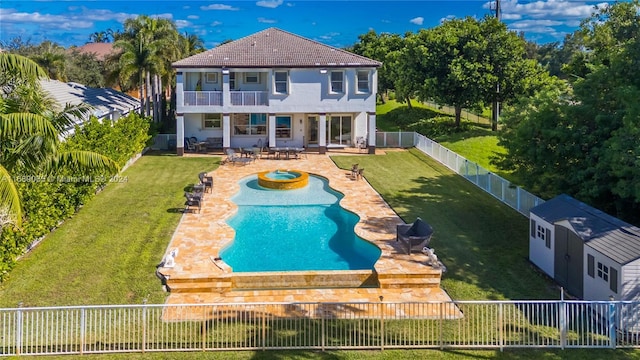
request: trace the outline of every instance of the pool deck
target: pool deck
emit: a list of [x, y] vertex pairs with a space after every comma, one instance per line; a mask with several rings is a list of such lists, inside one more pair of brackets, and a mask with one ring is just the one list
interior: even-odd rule
[[[233, 241], [235, 231], [224, 221], [237, 212], [237, 207], [230, 199], [240, 188], [237, 182], [242, 178], [263, 171], [279, 169], [295, 169], [326, 177], [329, 181], [329, 186], [345, 195], [340, 205], [360, 216], [360, 220], [355, 229], [357, 235], [376, 244], [383, 252], [374, 267], [380, 282], [380, 287], [272, 289], [198, 290], [171, 291], [166, 304], [194, 304], [280, 302], [379, 302], [381, 298], [386, 302], [451, 301], [450, 296], [439, 286], [442, 268], [430, 266], [426, 255], [419, 253], [408, 255], [402, 243], [395, 241], [397, 224], [404, 223], [366, 180], [351, 179], [350, 172], [337, 167], [329, 156], [338, 154], [333, 152], [325, 155], [310, 153], [300, 159], [280, 160], [262, 158], [246, 165], [223, 164], [210, 174], [214, 180], [213, 190], [205, 195], [200, 213], [185, 212], [167, 249], [167, 254], [174, 249], [178, 250], [174, 268], [160, 268], [159, 271], [170, 281], [195, 284], [205, 280], [209, 282], [230, 277], [231, 269], [222, 261], [217, 259], [221, 250]], [[403, 277], [405, 282], [393, 282]], [[278, 274], [273, 274], [273, 278], [276, 283]]]

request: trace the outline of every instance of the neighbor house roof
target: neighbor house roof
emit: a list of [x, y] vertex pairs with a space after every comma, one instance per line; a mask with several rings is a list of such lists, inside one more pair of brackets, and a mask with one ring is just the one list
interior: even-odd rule
[[61, 109], [67, 104], [76, 105], [83, 103], [91, 105], [94, 109], [93, 113], [96, 117], [101, 118], [116, 110], [123, 114], [125, 114], [132, 110], [139, 108], [140, 103], [139, 100], [124, 93], [108, 88], [93, 88], [75, 83], [66, 83], [55, 80], [42, 80], [40, 83], [43, 89], [54, 99]]
[[175, 62], [171, 65], [176, 68], [205, 67], [219, 68], [226, 67], [281, 67], [292, 68], [325, 67], [377, 67], [382, 66], [380, 62], [314, 41], [276, 28], [270, 28], [248, 36], [225, 44], [212, 49]]
[[113, 43], [88, 43], [84, 45], [74, 48], [77, 51], [81, 53], [92, 54], [99, 60], [104, 61], [107, 55], [111, 54], [114, 50]]
[[640, 258], [640, 228], [634, 226], [579, 201], [567, 195], [563, 194], [531, 209], [531, 213], [536, 215], [548, 222], [554, 224], [560, 221], [568, 221], [575, 233], [589, 246], [620, 264], [625, 264]]

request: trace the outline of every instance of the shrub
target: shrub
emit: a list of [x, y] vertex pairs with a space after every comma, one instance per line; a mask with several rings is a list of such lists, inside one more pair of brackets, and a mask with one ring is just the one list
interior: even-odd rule
[[[25, 252], [30, 245], [50, 232], [75, 213], [78, 209], [95, 195], [97, 189], [105, 185], [112, 174], [96, 170], [78, 174], [68, 169], [64, 169], [51, 176], [31, 175], [17, 175], [14, 179], [22, 196], [22, 204], [25, 217], [22, 228], [17, 229], [10, 225], [0, 228], [0, 283], [15, 264], [18, 256]], [[129, 115], [114, 122], [102, 121], [92, 118], [82, 127], [77, 127], [74, 135], [61, 144], [60, 149], [64, 151], [75, 150], [93, 151], [108, 156], [122, 166], [130, 159], [144, 149], [151, 137], [148, 133], [150, 128], [150, 121], [131, 112]]]

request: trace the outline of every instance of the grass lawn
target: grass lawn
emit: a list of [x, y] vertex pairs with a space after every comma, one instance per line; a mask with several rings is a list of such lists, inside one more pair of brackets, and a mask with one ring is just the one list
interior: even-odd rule
[[0, 285], [0, 307], [15, 307], [21, 302], [26, 306], [46, 306], [88, 304], [130, 304], [141, 303], [145, 297], [152, 303], [162, 303], [166, 295], [162, 290], [160, 281], [154, 275], [155, 267], [160, 261], [180, 219], [184, 201], [183, 190], [198, 180], [197, 172], [212, 170], [217, 166], [217, 158], [206, 158], [148, 155], [141, 158], [122, 174], [128, 181], [121, 183], [111, 183], [73, 217], [52, 233], [33, 251], [19, 261], [5, 282]]
[[[82, 359], [101, 360], [184, 360], [204, 359], [217, 360], [269, 360], [273, 359], [302, 360], [316, 359], [323, 360], [408, 360], [420, 359], [439, 360], [464, 359], [480, 359], [519, 360], [527, 359], [564, 360], [601, 359], [611, 360], [640, 359], [640, 350], [579, 349], [564, 350], [556, 349], [508, 349], [501, 352], [497, 350], [471, 350], [451, 349], [449, 350], [394, 350], [374, 351], [370, 350], [348, 351], [285, 351], [250, 351], [192, 352], [152, 353], [141, 354], [135, 353], [119, 354], [87, 355], [77, 356]], [[39, 356], [38, 359], [54, 359], [61, 360], [68, 359], [68, 356]]]
[[416, 149], [408, 151], [392, 151], [380, 156], [334, 156], [333, 159], [340, 168], [348, 169], [354, 162], [366, 169], [365, 177], [371, 184], [406, 222], [412, 222], [417, 215], [429, 222], [435, 230], [431, 245], [448, 269], [442, 280], [442, 285], [453, 299], [461, 300], [500, 299], [555, 299], [559, 297], [559, 291], [533, 268], [528, 259], [528, 220], [518, 213], [477, 188], [472, 184]]
[[[469, 130], [433, 135], [426, 133], [424, 135], [471, 161], [475, 162], [484, 168], [514, 183], [519, 184], [518, 180], [511, 172], [500, 169], [491, 162], [499, 154], [505, 154], [506, 150], [498, 145], [497, 134], [491, 130], [487, 124], [467, 123]], [[399, 103], [394, 100], [389, 100], [384, 104], [380, 104], [376, 107], [378, 130], [383, 131], [397, 131], [401, 128], [396, 124], [400, 123], [405, 125], [419, 122], [426, 118], [437, 118], [439, 122], [454, 123], [454, 117], [440, 110], [412, 100], [413, 110], [408, 109], [407, 105]]]

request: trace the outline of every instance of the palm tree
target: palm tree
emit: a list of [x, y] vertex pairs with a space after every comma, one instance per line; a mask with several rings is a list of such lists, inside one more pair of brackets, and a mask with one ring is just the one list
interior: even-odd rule
[[30, 57], [47, 72], [49, 78], [50, 78], [62, 81], [66, 81], [65, 62], [65, 49], [58, 45], [49, 41], [45, 41], [38, 46], [42, 51]]
[[[124, 20], [125, 33], [115, 42], [114, 46], [121, 49], [123, 53], [119, 61], [120, 78], [135, 78], [140, 87], [139, 92], [141, 103], [141, 111], [145, 110], [149, 116], [150, 97], [154, 101], [154, 119], [158, 120], [160, 111], [158, 103], [159, 95], [157, 90], [161, 88], [160, 77], [169, 71], [171, 61], [177, 58], [178, 34], [175, 24], [166, 19], [156, 19], [145, 16]], [[154, 87], [151, 81], [152, 76]]]
[[[47, 107], [33, 104], [25, 105], [25, 101], [20, 101], [20, 94], [31, 93], [28, 89], [37, 89], [38, 80], [47, 77], [46, 72], [33, 61], [25, 57], [13, 54], [0, 53], [0, 79], [5, 79], [12, 75], [18, 78], [14, 83], [14, 92], [0, 98], [0, 212], [4, 211], [16, 225], [20, 226], [23, 215], [19, 192], [14, 179], [19, 170], [23, 174], [51, 174], [63, 168], [75, 170], [86, 169], [105, 169], [109, 171], [117, 171], [118, 167], [114, 161], [97, 153], [85, 151], [58, 151], [62, 129], [68, 124], [69, 118], [63, 113], [41, 110]], [[32, 100], [47, 100], [42, 96], [35, 96]], [[76, 109], [72, 111], [83, 111], [83, 109]], [[24, 109], [32, 111], [26, 113]], [[67, 112], [72, 108], [66, 108]]]

